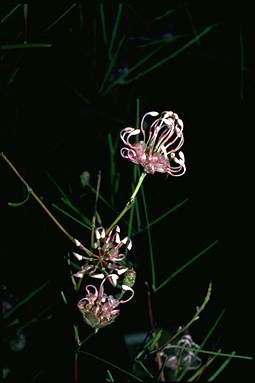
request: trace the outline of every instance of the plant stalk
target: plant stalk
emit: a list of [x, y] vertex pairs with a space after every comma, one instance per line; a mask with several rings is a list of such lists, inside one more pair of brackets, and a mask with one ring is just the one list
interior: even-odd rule
[[125, 207], [117, 217], [111, 225], [106, 231], [106, 236], [112, 229], [126, 213], [132, 206], [135, 201], [135, 198], [139, 190], [146, 175], [146, 174], [147, 173], [143, 172], [140, 177], [136, 186], [128, 202]]

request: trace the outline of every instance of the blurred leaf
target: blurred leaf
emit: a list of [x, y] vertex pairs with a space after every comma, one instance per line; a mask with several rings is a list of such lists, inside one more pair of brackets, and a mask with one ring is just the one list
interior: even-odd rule
[[24, 205], [29, 199], [31, 193], [28, 190], [27, 195], [23, 201], [14, 203], [12, 202], [8, 202], [8, 206], [13, 207], [19, 207]]
[[149, 225], [144, 227], [139, 230], [134, 234], [139, 234], [145, 230], [147, 230], [148, 226], [150, 227], [155, 224], [159, 222], [164, 218], [175, 211], [182, 206], [187, 202], [189, 201], [189, 198], [186, 198], [181, 202], [175, 205], [175, 206], [168, 210], [163, 214], [154, 220], [149, 223]]
[[[200, 34], [195, 37], [171, 54], [145, 70], [140, 72], [139, 74], [128, 80], [126, 81], [129, 83], [134, 81], [140, 78], [150, 72], [158, 68], [168, 61], [172, 60], [174, 58], [194, 44], [202, 37], [208, 33], [218, 25], [211, 25], [203, 30]], [[130, 74], [131, 70], [133, 71], [132, 67], [127, 74], [127, 76]]]
[[0, 49], [5, 50], [18, 49], [22, 49], [39, 48], [47, 48], [52, 47], [52, 44], [44, 43], [23, 43], [19, 44], [16, 44], [0, 45]]
[[1, 18], [0, 16], [0, 24], [4, 23], [19, 7], [23, 4], [18, 4], [13, 8], [4, 16]]
[[[185, 44], [180, 48], [175, 51], [168, 56], [160, 60], [155, 64], [151, 66], [147, 69], [142, 71], [137, 75], [127, 80], [126, 80], [128, 84], [136, 80], [164, 64], [177, 56], [192, 45], [196, 43], [202, 37], [207, 34], [218, 25], [212, 25], [207, 27], [198, 35]], [[134, 65], [112, 82], [105, 91], [104, 94], [106, 94], [116, 85], [121, 81], [129, 77], [132, 72], [139, 67], [145, 62], [147, 61], [161, 49], [162, 49], [162, 46], [158, 47], [140, 60]]]
[[114, 382], [113, 376], [112, 375], [110, 371], [111, 370], [107, 370], [107, 372], [108, 378], [106, 380], [109, 382]]
[[235, 355], [235, 350], [228, 359], [219, 367], [216, 371], [208, 380], [208, 382], [210, 382], [214, 380], [215, 380], [215, 379], [227, 366], [231, 360], [234, 355]]
[[46, 28], [43, 32], [49, 31], [51, 29], [61, 20], [74, 8], [78, 5], [75, 3], [73, 4], [63, 13], [53, 22]]
[[216, 240], [206, 248], [199, 253], [183, 265], [173, 273], [167, 278], [166, 277], [165, 281], [160, 284], [155, 290], [156, 292], [166, 285], [167, 284], [177, 275], [181, 272], [198, 259], [208, 251], [219, 242]]
[[217, 326], [223, 316], [225, 312], [225, 310], [224, 308], [216, 320], [214, 324], [209, 331], [206, 336], [203, 340], [203, 341], [200, 346], [201, 348], [202, 349], [213, 332]]
[[90, 356], [95, 359], [99, 360], [100, 361], [111, 366], [127, 375], [132, 377], [135, 380], [141, 382], [143, 382], [142, 379], [141, 379], [137, 377], [131, 373], [125, 370], [110, 362], [96, 355], [92, 354], [88, 352], [82, 351], [79, 352], [81, 353]]
[[119, 25], [120, 20], [123, 7], [123, 5], [121, 2], [118, 7], [117, 15], [115, 21], [113, 29], [110, 43], [108, 51], [108, 54], [109, 58], [111, 57], [112, 53], [112, 51], [116, 36], [118, 27]]
[[3, 314], [3, 319], [7, 319], [16, 311], [21, 307], [28, 302], [37, 294], [41, 291], [47, 286], [48, 286], [49, 282], [48, 280], [47, 282], [46, 282], [38, 288], [34, 290], [30, 293], [23, 299], [19, 302], [18, 301], [17, 305], [7, 312]]
[[90, 226], [83, 222], [79, 220], [61, 208], [55, 204], [53, 202], [52, 206], [68, 217], [82, 226], [89, 230], [91, 229], [91, 226]]
[[103, 36], [104, 42], [106, 46], [108, 45], [108, 41], [107, 36], [105, 24], [105, 16], [104, 12], [103, 3], [100, 3], [100, 15], [102, 27]]
[[28, 39], [28, 5], [26, 2], [24, 5], [23, 3], [23, 7], [24, 23], [25, 27], [24, 34], [24, 43], [28, 44], [27, 43]]

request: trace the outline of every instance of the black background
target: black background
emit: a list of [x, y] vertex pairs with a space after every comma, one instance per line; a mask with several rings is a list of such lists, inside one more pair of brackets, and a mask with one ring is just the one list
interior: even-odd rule
[[[28, 36], [30, 41], [52, 43], [52, 48], [13, 50], [1, 49], [0, 76], [1, 112], [0, 149], [15, 165], [29, 184], [48, 206], [59, 201], [59, 194], [45, 172], [50, 173], [58, 183], [87, 214], [93, 214], [93, 199], [80, 200], [81, 189], [79, 178], [82, 171], [89, 170], [95, 187], [98, 170], [102, 172], [102, 194], [109, 198], [109, 161], [107, 134], [111, 133], [115, 140], [123, 126], [135, 126], [136, 98], [140, 100], [141, 114], [151, 111], [175, 110], [184, 122], [185, 142], [183, 149], [186, 157], [187, 173], [182, 177], [176, 179], [159, 174], [147, 177], [144, 184], [149, 202], [150, 216], [155, 217], [177, 203], [189, 197], [188, 203], [153, 228], [152, 232], [158, 282], [162, 281], [173, 271], [215, 240], [198, 238], [222, 238], [212, 250], [190, 269], [181, 274], [154, 297], [155, 321], [162, 326], [177, 326], [188, 320], [205, 295], [209, 280], [213, 281], [213, 293], [211, 301], [201, 320], [193, 326], [197, 343], [201, 342], [206, 331], [225, 306], [226, 313], [215, 342], [227, 352], [248, 355], [252, 353], [250, 315], [253, 294], [250, 273], [253, 248], [247, 225], [250, 219], [249, 178], [246, 174], [252, 121], [250, 117], [254, 95], [254, 68], [251, 56], [251, 24], [246, 6], [222, 6], [221, 2], [186, 2], [198, 32], [210, 25], [218, 25], [200, 41], [161, 67], [129, 85], [120, 85], [106, 95], [98, 95], [96, 90], [106, 66], [106, 57], [100, 29], [98, 1], [77, 2], [77, 7], [47, 31], [47, 27], [73, 3], [55, 0], [53, 5], [46, 2], [29, 2]], [[68, 271], [63, 257], [73, 248], [70, 242], [49, 219], [32, 198], [21, 208], [9, 208], [8, 203], [22, 200], [27, 192], [2, 159], [0, 166], [1, 242], [1, 284], [6, 286], [20, 299], [46, 281], [51, 281], [46, 292], [19, 311], [20, 319], [28, 320], [44, 306], [51, 305], [52, 319], [29, 329], [28, 345], [18, 357], [6, 351], [6, 360], [13, 366], [16, 381], [51, 381], [53, 375], [72, 382], [74, 345], [72, 323], [81, 321], [75, 308], [76, 296], [71, 290]], [[146, 311], [144, 283], [149, 275], [147, 240], [144, 234], [136, 237], [132, 255], [139, 271], [135, 298], [123, 308], [122, 313], [114, 325], [110, 326], [90, 340], [85, 349], [130, 369], [130, 363], [123, 341], [123, 334], [149, 329]], [[125, 1], [121, 31], [139, 42], [168, 33], [193, 35], [184, 2], [176, 1], [167, 6], [160, 2], [144, 6], [142, 2]], [[118, 156], [117, 165], [121, 175], [116, 209], [121, 209], [130, 194], [130, 187], [133, 165]], [[21, 10], [1, 25], [1, 45], [23, 40], [18, 34], [24, 29]], [[89, 374], [94, 373], [95, 381], [104, 381], [106, 367], [93, 360], [81, 357], [81, 382]], [[55, 211], [57, 217], [74, 236], [82, 240], [89, 236], [82, 227]], [[128, 40], [119, 64], [128, 67], [137, 60], [134, 40]], [[224, 373], [227, 378], [233, 373], [240, 377], [250, 369], [251, 362], [236, 360]], [[117, 11], [116, 2], [104, 2], [109, 30]], [[169, 7], [177, 9], [175, 15], [158, 24], [152, 21], [156, 16], [164, 14]], [[101, 207], [101, 213], [108, 226], [117, 214]], [[63, 306], [60, 294], [62, 288], [73, 305]], [[2, 1], [0, 15], [7, 14], [12, 2]], [[241, 73], [240, 30], [244, 51], [244, 69]], [[84, 102], [75, 90], [88, 99], [89, 103]], [[84, 19], [84, 27], [80, 27], [81, 13]], [[84, 336], [88, 335], [90, 329], [85, 327]]]

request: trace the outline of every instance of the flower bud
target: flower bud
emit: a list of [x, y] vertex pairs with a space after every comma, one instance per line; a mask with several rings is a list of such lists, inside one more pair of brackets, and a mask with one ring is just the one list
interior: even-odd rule
[[131, 268], [129, 269], [125, 272], [124, 277], [122, 284], [127, 286], [131, 287], [135, 284], [136, 276], [136, 270], [135, 272], [134, 268]]

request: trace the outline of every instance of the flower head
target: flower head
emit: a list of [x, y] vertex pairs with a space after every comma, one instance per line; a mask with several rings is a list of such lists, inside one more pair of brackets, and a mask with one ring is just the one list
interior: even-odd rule
[[132, 241], [127, 237], [120, 239], [120, 229], [118, 225], [117, 225], [106, 235], [104, 227], [100, 227], [95, 230], [96, 241], [94, 244], [93, 252], [90, 259], [79, 254], [73, 253], [77, 259], [81, 260], [85, 259], [85, 263], [78, 272], [73, 275], [79, 278], [83, 278], [84, 274], [87, 273], [92, 277], [102, 279], [104, 278], [106, 274], [110, 273], [111, 277], [109, 279], [112, 284], [116, 285], [118, 279], [121, 274], [125, 273], [129, 268], [122, 264], [125, 258], [125, 254], [121, 252], [122, 248], [125, 247], [130, 250], [132, 246]]
[[104, 278], [100, 285], [99, 290], [93, 285], [87, 285], [85, 289], [86, 291], [86, 296], [79, 301], [77, 305], [78, 308], [82, 314], [85, 322], [97, 331], [97, 330], [106, 326], [112, 323], [116, 319], [119, 314], [119, 309], [117, 308], [120, 304], [125, 303], [132, 299], [134, 293], [133, 289], [125, 285], [122, 285], [123, 292], [130, 291], [131, 295], [128, 299], [124, 300], [120, 300], [110, 295], [105, 294], [104, 289], [104, 284], [107, 278], [110, 278], [110, 274], [108, 277]]
[[172, 370], [176, 370], [185, 369], [190, 370], [197, 369], [201, 363], [201, 359], [197, 355], [197, 351], [199, 347], [193, 340], [190, 335], [183, 335], [181, 339], [174, 345], [169, 344], [164, 348], [164, 352], [166, 349], [170, 349], [171, 353], [172, 354], [162, 353], [167, 359], [166, 366]]
[[[176, 113], [170, 111], [166, 111], [149, 126], [150, 127], [145, 126], [145, 120], [147, 116], [157, 117], [159, 112], [152, 112], [146, 113], [142, 119], [140, 129], [134, 129], [130, 127], [125, 128], [119, 133], [122, 140], [127, 147], [121, 148], [121, 153], [122, 157], [127, 159], [136, 164], [142, 165], [146, 173], [153, 174], [156, 172], [167, 173], [173, 176], [180, 176], [184, 174], [186, 170], [184, 153], [179, 150], [183, 144], [184, 140], [183, 133], [183, 123]], [[138, 136], [142, 133], [143, 139], [140, 141], [132, 144], [130, 140], [132, 136]]]

